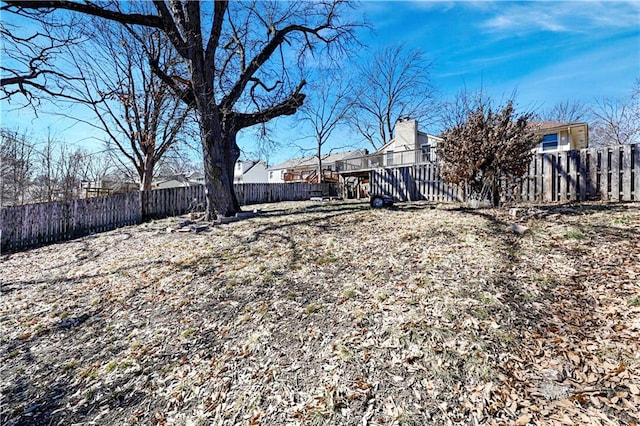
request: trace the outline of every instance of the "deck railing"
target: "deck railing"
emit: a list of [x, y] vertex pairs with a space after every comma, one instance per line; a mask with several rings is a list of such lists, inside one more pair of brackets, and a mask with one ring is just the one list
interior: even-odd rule
[[397, 167], [406, 165], [425, 164], [434, 162], [435, 158], [435, 150], [431, 148], [425, 148], [421, 149], [400, 151], [390, 151], [382, 153], [372, 154], [365, 156], [352, 158], [335, 162], [338, 172], [343, 173], [362, 171], [366, 171], [381, 168]]

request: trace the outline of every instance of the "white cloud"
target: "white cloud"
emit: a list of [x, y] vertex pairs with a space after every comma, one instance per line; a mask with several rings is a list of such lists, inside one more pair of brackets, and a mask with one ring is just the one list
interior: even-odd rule
[[525, 3], [499, 2], [491, 2], [494, 15], [479, 24], [480, 28], [494, 34], [507, 36], [515, 34], [520, 35], [539, 31], [584, 33], [590, 31], [598, 31], [604, 29], [636, 29], [640, 20], [640, 2], [635, 1], [627, 2], [566, 1], [561, 2], [551, 1], [538, 1]]

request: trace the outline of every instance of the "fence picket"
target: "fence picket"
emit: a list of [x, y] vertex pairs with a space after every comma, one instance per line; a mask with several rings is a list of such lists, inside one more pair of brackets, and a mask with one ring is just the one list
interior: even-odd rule
[[620, 198], [619, 180], [620, 170], [619, 165], [620, 151], [618, 147], [614, 147], [608, 150], [610, 157], [610, 171], [609, 175], [610, 183], [610, 194], [609, 199], [613, 201], [618, 201]]
[[632, 163], [631, 164], [632, 149], [631, 145], [626, 145], [622, 147], [621, 179], [622, 193], [622, 200], [627, 201], [632, 201], [631, 193], [632, 189], [631, 183]]
[[633, 155], [634, 159], [632, 163], [634, 168], [633, 172], [634, 178], [632, 181], [634, 185], [633, 191], [634, 195], [634, 201], [640, 201], [640, 145], [636, 145], [631, 148], [633, 148]]

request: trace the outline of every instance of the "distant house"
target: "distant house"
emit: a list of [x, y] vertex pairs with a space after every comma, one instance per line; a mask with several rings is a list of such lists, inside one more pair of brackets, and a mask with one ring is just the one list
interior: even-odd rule
[[121, 193], [136, 192], [140, 190], [140, 184], [136, 182], [128, 181], [122, 179], [116, 176], [107, 176], [98, 181], [91, 181], [85, 180], [81, 181], [81, 197], [86, 198]]
[[537, 149], [540, 153], [552, 151], [565, 151], [588, 148], [588, 124], [584, 122], [571, 123], [553, 122], [535, 122], [531, 124], [535, 134], [542, 137], [542, 141]]
[[[316, 183], [319, 181], [318, 174], [318, 160], [317, 156], [310, 156], [306, 157], [291, 159], [267, 169], [269, 183], [281, 183], [285, 182], [289, 183], [298, 182]], [[346, 151], [328, 154], [322, 157], [322, 182], [338, 182], [339, 178], [338, 171], [339, 163], [347, 159], [365, 156], [367, 151], [361, 150]]]
[[267, 165], [264, 161], [246, 160], [237, 160], [234, 172], [234, 183], [268, 183], [268, 176]]
[[152, 189], [163, 189], [181, 187], [187, 187], [200, 185], [204, 185], [204, 175], [199, 172], [192, 172], [190, 173], [178, 174], [161, 177], [156, 180], [152, 183]]
[[435, 148], [443, 139], [418, 130], [418, 121], [407, 118], [402, 118], [397, 121], [395, 125], [393, 138], [373, 154], [381, 157], [381, 166], [390, 166], [402, 164], [407, 165], [435, 161]]

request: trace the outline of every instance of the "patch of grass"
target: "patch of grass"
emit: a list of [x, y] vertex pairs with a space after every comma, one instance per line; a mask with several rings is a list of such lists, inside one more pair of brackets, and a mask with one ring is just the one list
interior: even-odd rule
[[627, 302], [629, 306], [637, 307], [640, 306], [640, 296], [636, 296], [628, 300]]
[[491, 333], [497, 338], [499, 342], [507, 346], [510, 346], [514, 344], [516, 340], [513, 334], [506, 332], [503, 331], [499, 329], [494, 329]]
[[313, 314], [311, 313], [317, 312], [320, 308], [320, 306], [312, 303], [312, 304], [307, 305], [305, 309], [305, 313], [308, 315]]
[[115, 360], [113, 361], [112, 361], [108, 364], [107, 364], [106, 368], [107, 372], [111, 372], [111, 371], [115, 370], [118, 364]]
[[194, 328], [189, 328], [182, 333], [182, 337], [184, 338], [188, 338], [190, 336], [194, 333], [195, 333], [196, 329]]
[[338, 257], [332, 255], [328, 255], [326, 256], [322, 256], [316, 259], [316, 263], [320, 265], [336, 263], [340, 260]]
[[586, 237], [583, 233], [578, 230], [572, 229], [573, 230], [568, 230], [565, 234], [566, 237], [570, 239], [583, 240], [587, 239], [586, 238]]
[[625, 225], [629, 224], [629, 218], [625, 217], [616, 217], [611, 220], [611, 224], [616, 225]]
[[352, 362], [353, 358], [353, 353], [347, 349], [344, 345], [340, 344], [335, 347], [335, 352], [339, 359], [346, 363]]
[[477, 383], [490, 381], [496, 377], [496, 372], [488, 361], [479, 356], [470, 356], [465, 358], [463, 368], [466, 379]]
[[560, 281], [553, 277], [547, 276], [548, 275], [543, 275], [541, 276], [537, 276], [533, 278], [534, 282], [538, 283], [543, 289], [555, 289], [559, 284], [560, 286]]
[[296, 293], [291, 291], [287, 293], [286, 298], [288, 300], [294, 300], [296, 296]]
[[383, 290], [376, 292], [375, 296], [379, 301], [383, 302], [389, 298], [389, 294], [387, 291]]
[[472, 312], [474, 316], [475, 317], [481, 320], [485, 320], [489, 319], [490, 315], [488, 310], [484, 307], [482, 306], [478, 306], [473, 308]]
[[484, 294], [483, 294], [479, 296], [477, 300], [481, 303], [485, 305], [493, 305], [495, 302], [494, 298], [492, 296]]
[[98, 372], [95, 366], [91, 366], [86, 368], [80, 372], [80, 378], [85, 379], [91, 380], [95, 380], [98, 376]]
[[354, 287], [348, 287], [343, 290], [342, 295], [343, 297], [348, 299], [353, 297], [356, 296], [357, 293]]
[[128, 359], [123, 361], [116, 367], [120, 370], [123, 370], [132, 366], [133, 365], [133, 361]]

